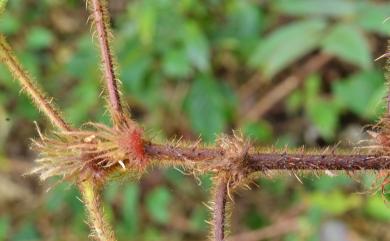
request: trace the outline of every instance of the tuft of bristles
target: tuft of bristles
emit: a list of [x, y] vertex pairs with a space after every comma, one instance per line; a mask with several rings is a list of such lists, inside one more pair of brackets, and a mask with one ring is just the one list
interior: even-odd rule
[[103, 183], [105, 178], [115, 170], [122, 170], [125, 172], [137, 171], [140, 175], [146, 166], [147, 160], [144, 151], [143, 130], [130, 119], [125, 119], [120, 126], [113, 128], [97, 123], [90, 123], [86, 124], [86, 130], [62, 131], [52, 133], [48, 138], [40, 134], [40, 140], [33, 140], [33, 147], [40, 155], [37, 160], [38, 166], [31, 172], [40, 175], [40, 179], [44, 180], [50, 177], [59, 176], [65, 179], [73, 181], [81, 181], [88, 178], [92, 178], [99, 182]]
[[220, 148], [221, 156], [220, 158], [203, 163], [199, 163], [198, 167], [200, 171], [210, 171], [218, 175], [219, 178], [225, 178], [227, 181], [229, 187], [234, 187], [238, 186], [241, 182], [245, 180], [248, 175], [251, 171], [246, 163], [246, 157], [249, 151], [251, 144], [249, 140], [245, 138], [242, 133], [238, 131], [234, 131], [232, 137], [224, 134], [217, 138], [216, 145]]

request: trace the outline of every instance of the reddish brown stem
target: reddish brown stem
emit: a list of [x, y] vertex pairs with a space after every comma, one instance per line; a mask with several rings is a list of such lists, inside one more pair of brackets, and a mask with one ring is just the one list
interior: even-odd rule
[[[386, 170], [390, 169], [390, 157], [377, 154], [336, 154], [332, 153], [324, 154], [288, 153], [278, 150], [276, 150], [271, 153], [256, 152], [247, 154], [245, 158], [245, 162], [250, 171], [281, 170], [345, 170], [349, 171], [360, 170]], [[164, 160], [176, 162], [198, 162], [222, 159], [224, 154], [223, 150], [218, 148], [180, 147], [169, 145], [162, 145], [149, 143], [145, 145], [145, 153], [152, 159], [163, 161]]]
[[227, 192], [228, 192], [227, 188], [227, 183], [224, 179], [220, 179], [216, 186], [216, 187], [214, 199], [214, 206], [213, 221], [214, 229], [213, 233], [215, 241], [222, 241], [224, 240], [225, 232], [225, 215], [227, 199]]
[[92, 13], [93, 15], [95, 27], [98, 35], [99, 46], [104, 76], [106, 82], [109, 99], [110, 104], [115, 114], [122, 114], [122, 107], [119, 94], [118, 87], [118, 82], [115, 75], [114, 67], [114, 63], [109, 42], [109, 32], [108, 21], [109, 21], [104, 4], [101, 0], [90, 0]]

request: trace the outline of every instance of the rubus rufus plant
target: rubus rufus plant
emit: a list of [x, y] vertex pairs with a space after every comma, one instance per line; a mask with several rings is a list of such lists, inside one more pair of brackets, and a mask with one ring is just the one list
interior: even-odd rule
[[[238, 131], [233, 132], [232, 136], [223, 135], [218, 138], [215, 146], [203, 146], [198, 143], [178, 143], [174, 144], [154, 143], [146, 139], [143, 129], [140, 125], [130, 118], [130, 114], [125, 111], [126, 104], [121, 101], [120, 83], [115, 70], [116, 63], [110, 45], [112, 34], [110, 30], [109, 17], [105, 0], [85, 0], [89, 10], [101, 59], [101, 69], [104, 80], [107, 106], [112, 122], [112, 127], [97, 123], [87, 123], [81, 128], [75, 128], [68, 123], [46, 95], [21, 65], [3, 35], [0, 35], [0, 58], [21, 85], [22, 89], [57, 129], [46, 137], [39, 131], [40, 139], [33, 141], [33, 147], [39, 154], [36, 167], [31, 173], [39, 175], [42, 180], [56, 176], [73, 183], [79, 187], [83, 197], [83, 202], [86, 208], [92, 237], [97, 240], [106, 241], [116, 240], [113, 229], [104, 217], [100, 195], [103, 187], [113, 176], [126, 175], [140, 176], [153, 166], [179, 165], [196, 174], [209, 172], [213, 174], [214, 188], [211, 204], [212, 214], [212, 226], [211, 239], [219, 241], [225, 240], [226, 232], [226, 218], [229, 214], [226, 210], [227, 203], [233, 199], [232, 193], [239, 187], [247, 185], [257, 174], [266, 173], [275, 170], [286, 170], [294, 173], [298, 171], [325, 172], [332, 170], [339, 171], [377, 171], [379, 187], [385, 193], [385, 186], [390, 183], [390, 111], [385, 115], [371, 132], [372, 139], [366, 148], [344, 152], [338, 151], [337, 147], [313, 152], [302, 149], [295, 150], [255, 147]], [[389, 57], [385, 53], [382, 57]]]

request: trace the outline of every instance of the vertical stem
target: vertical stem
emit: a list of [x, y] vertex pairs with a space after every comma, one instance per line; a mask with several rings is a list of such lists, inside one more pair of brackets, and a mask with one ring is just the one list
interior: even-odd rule
[[19, 82], [23, 90], [25, 90], [39, 110], [43, 111], [47, 118], [51, 121], [53, 125], [62, 130], [70, 130], [71, 128], [64, 120], [61, 116], [59, 112], [54, 106], [44, 93], [32, 79], [27, 72], [22, 66], [17, 59], [13, 53], [12, 49], [6, 41], [4, 36], [0, 34], [0, 60], [7, 66], [9, 70]]
[[95, 27], [98, 35], [98, 39], [101, 58], [103, 71], [107, 87], [109, 101], [113, 116], [119, 116], [122, 112], [122, 107], [119, 94], [117, 81], [114, 68], [114, 63], [109, 42], [109, 36], [110, 32], [109, 27], [109, 18], [105, 4], [104, 0], [87, 0], [91, 3], [90, 9], [92, 12]]
[[217, 182], [214, 199], [214, 205], [213, 222], [214, 228], [213, 233], [215, 240], [216, 241], [223, 241], [225, 237], [225, 221], [226, 215], [227, 191], [228, 193], [227, 187], [228, 183], [223, 179], [221, 179], [218, 184]]
[[93, 232], [92, 235], [96, 240], [103, 241], [116, 241], [115, 237], [111, 227], [106, 221], [104, 217], [103, 210], [101, 206], [100, 195], [100, 189], [95, 182], [91, 179], [87, 179], [79, 184], [79, 188], [83, 196], [83, 200], [88, 212], [89, 223], [90, 227]]

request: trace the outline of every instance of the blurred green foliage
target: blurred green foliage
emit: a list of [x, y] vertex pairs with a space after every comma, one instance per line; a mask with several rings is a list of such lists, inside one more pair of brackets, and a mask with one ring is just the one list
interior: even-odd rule
[[[199, 135], [207, 142], [212, 144], [217, 134], [240, 128], [257, 143], [281, 146], [331, 144], [341, 140], [343, 130], [354, 124], [360, 127], [377, 119], [384, 110], [382, 100], [385, 94], [383, 70], [372, 60], [384, 51], [386, 40], [390, 35], [390, 24], [382, 22], [390, 14], [390, 4], [386, 1], [348, 0], [284, 0], [262, 1], [240, 0], [180, 0], [137, 0], [133, 1], [111, 0], [110, 7], [115, 37], [112, 44], [118, 57], [118, 69], [123, 86], [124, 97], [136, 119], [143, 123], [150, 136], [163, 140], [181, 135], [194, 141]], [[7, 35], [18, 56], [29, 71], [61, 106], [67, 119], [77, 126], [91, 120], [109, 123], [100, 89], [101, 81], [99, 59], [87, 22], [87, 15], [82, 1], [34, 0], [9, 0], [6, 11], [0, 17], [0, 32]], [[140, 184], [112, 182], [105, 190], [106, 211], [117, 231], [120, 240], [203, 240], [207, 233], [207, 224], [203, 221], [209, 218], [207, 208], [203, 205], [211, 188], [210, 178], [206, 175], [192, 179], [185, 177], [182, 170], [171, 169], [163, 173], [154, 170], [151, 177], [142, 178]], [[357, 184], [343, 174], [335, 177], [303, 178], [303, 186], [287, 177], [263, 178], [258, 179], [261, 191], [253, 191], [256, 197], [241, 192], [236, 204], [240, 209], [233, 221], [234, 233], [263, 227], [273, 222], [274, 213], [280, 213], [301, 203], [305, 204], [306, 210], [300, 214], [300, 231], [286, 236], [283, 240], [319, 240], [318, 233], [322, 223], [329, 219], [341, 219], [346, 221], [352, 216], [371, 225], [388, 225], [390, 221], [389, 211], [378, 194], [370, 196], [350, 194], [370, 187], [364, 184]], [[0, 210], [7, 210], [0, 217], [0, 240], [77, 240], [88, 235], [82, 203], [75, 197], [80, 196], [76, 189], [65, 184], [43, 194], [44, 200], [35, 197], [36, 206], [20, 208], [23, 212], [10, 211], [0, 202]], [[42, 127], [47, 125], [25, 96], [19, 94], [20, 90], [4, 66], [0, 64], [0, 169], [7, 174], [13, 165], [12, 158], [32, 158], [26, 146], [30, 137], [36, 135], [32, 121], [37, 119]], [[285, 77], [299, 69], [303, 61], [317, 54], [333, 55], [332, 61], [316, 73], [306, 77], [301, 86], [292, 92], [283, 104], [274, 106], [273, 110], [260, 120], [247, 120], [245, 107], [251, 108], [257, 100]], [[253, 93], [240, 93], [240, 87], [248, 83], [254, 74], [262, 77]], [[366, 232], [367, 240], [376, 235]], [[314, 143], [309, 137], [315, 132]], [[366, 179], [373, 179], [373, 175], [366, 175]], [[0, 9], [6, 1], [0, 1]], [[360, 228], [352, 223], [350, 227]]]

